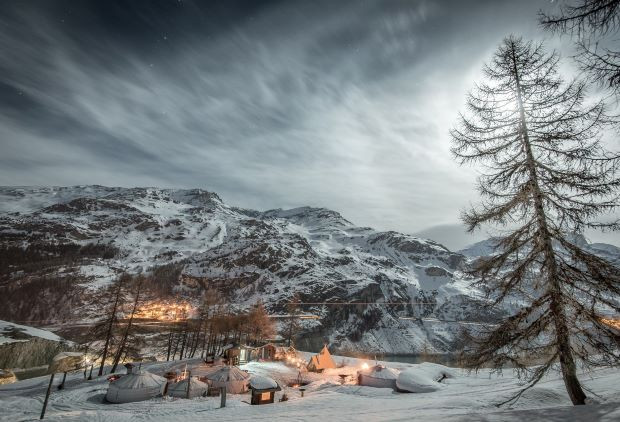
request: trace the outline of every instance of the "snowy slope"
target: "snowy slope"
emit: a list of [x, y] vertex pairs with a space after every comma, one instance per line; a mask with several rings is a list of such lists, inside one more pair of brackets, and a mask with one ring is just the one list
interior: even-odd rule
[[[217, 288], [236, 306], [244, 307], [261, 299], [273, 314], [286, 314], [286, 304], [297, 294], [305, 303], [303, 312], [316, 314], [320, 319], [306, 321], [305, 332], [298, 341], [299, 346], [313, 350], [321, 347], [325, 341], [340, 349], [352, 348], [373, 353], [416, 353], [422, 350], [445, 352], [452, 350], [460, 326], [458, 321], [492, 322], [497, 316], [482, 312], [480, 292], [472, 288], [465, 273], [468, 257], [477, 253], [454, 253], [434, 241], [392, 231], [384, 232], [357, 226], [333, 210], [309, 207], [261, 212], [227, 206], [216, 194], [199, 189], [183, 190], [151, 188], [115, 188], [99, 186], [69, 187], [0, 187], [0, 246], [34, 249], [34, 263], [9, 263], [9, 267], [0, 269], [0, 288], [9, 304], [0, 313], [6, 319], [36, 321], [41, 324], [79, 319], [88, 320], [96, 317], [102, 289], [123, 271], [141, 272], [166, 264], [177, 263], [181, 269], [179, 278], [172, 281], [171, 292], [196, 303], [206, 288]], [[46, 259], [46, 255], [57, 256], [58, 250], [49, 251], [49, 244], [82, 245], [83, 250], [73, 251], [70, 260]], [[333, 306], [334, 302], [360, 302], [364, 304]], [[613, 249], [592, 245], [605, 253], [614, 254]], [[33, 299], [32, 291], [45, 293]]]
[[[357, 359], [334, 357], [337, 363], [344, 362], [347, 366], [321, 374], [304, 373], [304, 380], [310, 381], [302, 398], [298, 388], [287, 387], [286, 384], [297, 377], [297, 370], [277, 362], [253, 362], [242, 367], [252, 375], [267, 376], [280, 382], [283, 390], [276, 393], [276, 403], [260, 406], [251, 406], [249, 393], [241, 395], [228, 394], [226, 408], [220, 409], [220, 397], [202, 397], [187, 399], [157, 397], [147, 401], [121, 404], [111, 404], [102, 402], [108, 386], [107, 375], [87, 381], [80, 372], [70, 373], [63, 391], [52, 390], [45, 418], [51, 421], [121, 421], [142, 420], [170, 422], [192, 420], [251, 421], [263, 420], [276, 421], [348, 421], [352, 420], [373, 421], [405, 421], [418, 420], [512, 422], [523, 421], [551, 421], [610, 422], [620, 419], [620, 385], [618, 381], [620, 373], [617, 368], [602, 368], [580, 376], [593, 402], [584, 406], [571, 406], [561, 378], [557, 373], [550, 373], [511, 406], [495, 407], [499, 403], [516, 394], [523, 386], [512, 371], [507, 370], [499, 376], [484, 370], [477, 374], [455, 369], [451, 371], [456, 377], [442, 381], [439, 391], [415, 394], [395, 393], [390, 389], [353, 385], [351, 378], [342, 386], [338, 374], [355, 374], [362, 364]], [[35, 421], [39, 416], [49, 377], [39, 377], [0, 387], [0, 421]], [[146, 364], [142, 368], [161, 376], [168, 370], [182, 371], [186, 368], [196, 374], [204, 367], [196, 360]], [[422, 366], [391, 362], [383, 362], [386, 366], [400, 370]], [[290, 400], [283, 402], [277, 401], [285, 393]], [[61, 382], [57, 377], [54, 384]]]
[[24, 342], [28, 341], [33, 337], [35, 337], [47, 340], [59, 342], [64, 341], [62, 338], [49, 331], [31, 327], [0, 320], [0, 345], [17, 342]]

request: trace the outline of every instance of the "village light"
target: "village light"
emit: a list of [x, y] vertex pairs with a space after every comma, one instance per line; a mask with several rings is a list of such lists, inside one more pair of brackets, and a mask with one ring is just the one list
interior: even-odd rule
[[617, 329], [620, 329], [620, 319], [606, 318], [600, 318], [601, 322], [604, 324]]

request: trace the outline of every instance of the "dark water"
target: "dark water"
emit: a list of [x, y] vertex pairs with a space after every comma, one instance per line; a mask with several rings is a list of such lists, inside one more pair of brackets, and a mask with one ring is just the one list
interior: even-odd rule
[[386, 355], [384, 356], [377, 356], [377, 360], [392, 362], [400, 362], [405, 363], [416, 364], [426, 362], [430, 362], [452, 367], [460, 367], [459, 363], [456, 357], [451, 355], [427, 355], [423, 356], [419, 355]]
[[446, 354], [428, 355], [382, 355], [379, 354], [375, 355], [363, 355], [349, 356], [356, 358], [381, 361], [406, 363], [411, 364], [417, 364], [425, 362], [428, 362], [440, 364], [451, 367], [461, 367], [460, 363], [455, 355]]

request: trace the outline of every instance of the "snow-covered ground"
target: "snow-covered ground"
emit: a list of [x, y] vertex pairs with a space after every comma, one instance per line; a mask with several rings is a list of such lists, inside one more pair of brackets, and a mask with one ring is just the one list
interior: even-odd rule
[[[547, 377], [529, 391], [511, 408], [497, 408], [495, 404], [509, 397], [519, 389], [518, 381], [510, 370], [498, 377], [485, 371], [478, 374], [469, 374], [461, 370], [454, 370], [456, 377], [444, 380], [444, 385], [439, 391], [417, 394], [396, 393], [389, 389], [380, 389], [349, 384], [341, 385], [339, 375], [353, 375], [364, 361], [349, 358], [336, 358], [336, 363], [344, 359], [347, 366], [329, 371], [325, 374], [304, 374], [304, 380], [310, 382], [302, 399], [299, 389], [284, 386], [297, 378], [297, 370], [277, 362], [253, 362], [241, 367], [252, 374], [265, 375], [275, 379], [283, 385], [283, 391], [276, 394], [278, 400], [285, 392], [289, 397], [289, 401], [260, 406], [250, 406], [250, 395], [228, 395], [227, 408], [219, 409], [219, 397], [186, 399], [157, 398], [143, 402], [123, 404], [107, 404], [102, 401], [107, 388], [106, 376], [85, 382], [81, 373], [69, 374], [64, 391], [53, 390], [45, 419], [60, 421], [124, 421], [137, 420], [160, 421], [209, 420], [232, 421], [303, 421], [307, 420], [340, 421], [358, 420], [363, 421], [431, 420], [452, 421], [620, 421], [620, 369], [600, 369], [580, 377], [597, 403], [577, 407], [571, 406], [566, 396], [561, 378], [555, 374]], [[49, 377], [39, 377], [0, 387], [0, 421], [22, 421], [38, 419]], [[142, 367], [160, 375], [171, 368], [181, 372], [187, 366], [195, 374], [200, 374], [199, 360], [171, 363], [154, 363]], [[415, 365], [385, 362], [387, 366], [401, 370]]]
[[27, 341], [33, 337], [38, 337], [47, 340], [55, 341], [59, 342], [64, 340], [52, 332], [28, 326], [17, 324], [11, 322], [0, 320], [0, 345], [3, 344], [23, 341]]

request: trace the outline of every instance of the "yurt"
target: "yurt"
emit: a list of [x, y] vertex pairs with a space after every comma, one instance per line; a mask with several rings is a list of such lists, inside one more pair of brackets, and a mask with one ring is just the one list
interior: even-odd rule
[[110, 383], [106, 396], [106, 400], [112, 403], [123, 403], [147, 400], [162, 394], [167, 382], [166, 378], [144, 371], [138, 371], [129, 373]]
[[333, 360], [329, 351], [325, 345], [322, 350], [318, 354], [311, 357], [310, 361], [307, 366], [307, 371], [317, 372], [321, 372], [326, 369], [337, 368]]
[[206, 377], [210, 382], [211, 386], [217, 388], [226, 387], [227, 393], [236, 394], [247, 392], [249, 379], [249, 375], [234, 366], [224, 366], [206, 375]]
[[360, 385], [381, 388], [388, 388], [397, 389], [396, 382], [399, 374], [397, 370], [380, 365], [377, 365], [364, 371], [358, 371], [358, 384]]
[[[207, 384], [198, 380], [198, 379], [194, 377], [190, 377], [169, 385], [167, 394], [172, 397], [185, 398], [193, 398], [197, 397], [206, 396], [208, 388]], [[189, 384], [189, 397], [188, 394], [188, 382]]]

